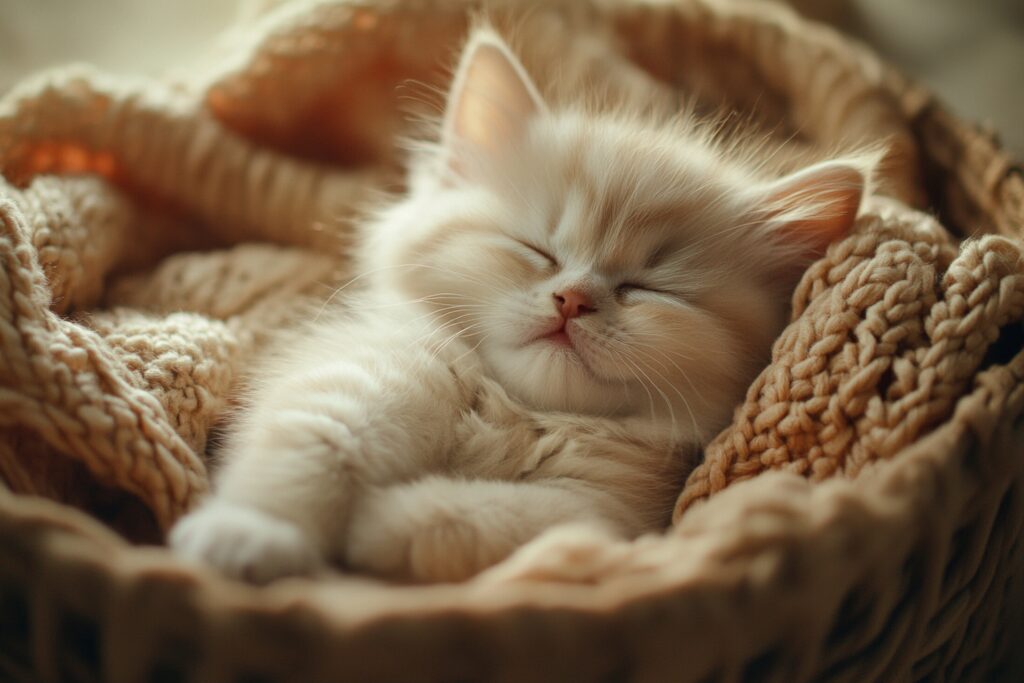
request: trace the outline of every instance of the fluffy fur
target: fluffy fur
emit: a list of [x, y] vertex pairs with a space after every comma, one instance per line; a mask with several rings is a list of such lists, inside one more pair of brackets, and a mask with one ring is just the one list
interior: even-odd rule
[[240, 577], [261, 581], [312, 571], [329, 562], [394, 578], [423, 581], [462, 580], [500, 561], [522, 545], [560, 524], [582, 524], [627, 538], [664, 527], [676, 493], [704, 441], [725, 423], [785, 322], [787, 297], [803, 265], [848, 230], [859, 208], [869, 163], [860, 157], [823, 162], [782, 178], [771, 178], [750, 148], [717, 140], [713, 130], [690, 116], [659, 113], [654, 95], [643, 106], [548, 103], [500, 37], [480, 28], [464, 50], [447, 103], [439, 142], [424, 147], [411, 164], [408, 192], [366, 223], [361, 253], [363, 292], [346, 306], [309, 325], [254, 382], [247, 406], [236, 422], [214, 497], [175, 528], [170, 540], [175, 551]]

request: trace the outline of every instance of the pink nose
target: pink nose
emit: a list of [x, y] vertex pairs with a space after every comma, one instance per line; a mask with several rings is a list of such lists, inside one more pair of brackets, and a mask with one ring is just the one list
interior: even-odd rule
[[596, 311], [591, 298], [586, 294], [577, 290], [571, 289], [567, 289], [554, 293], [555, 305], [565, 319], [575, 318]]

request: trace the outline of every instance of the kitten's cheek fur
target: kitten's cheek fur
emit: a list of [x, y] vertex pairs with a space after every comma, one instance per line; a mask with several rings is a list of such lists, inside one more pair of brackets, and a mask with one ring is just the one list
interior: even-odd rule
[[303, 531], [293, 524], [253, 508], [217, 501], [208, 504], [183, 518], [172, 530], [168, 541], [173, 552], [181, 558], [212, 567], [229, 577], [261, 584], [285, 577], [312, 574], [322, 565], [321, 558]]

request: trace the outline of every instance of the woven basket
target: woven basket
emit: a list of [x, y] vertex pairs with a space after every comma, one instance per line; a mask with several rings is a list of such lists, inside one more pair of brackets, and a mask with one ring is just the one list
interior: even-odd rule
[[[856, 476], [831, 476], [820, 482], [792, 470], [739, 476], [727, 487], [706, 471], [708, 485], [691, 482], [669, 533], [616, 547], [599, 575], [574, 580], [409, 587], [366, 581], [287, 581], [259, 590], [179, 565], [164, 549], [130, 544], [91, 515], [49, 499], [0, 490], [0, 679], [15, 681], [443, 681], [466, 680], [583, 681], [780, 681], [1023, 680], [1024, 630], [1024, 356], [1020, 326], [1006, 326], [943, 419]], [[957, 237], [996, 234], [1019, 240], [1024, 234], [1024, 176], [988, 135], [950, 115], [931, 95], [834, 33], [771, 5], [635, 2], [564, 3], [571, 20], [610, 25], [633, 61], [669, 84], [736, 84], [722, 99], [821, 143], [856, 134], [886, 136], [893, 143], [893, 192], [909, 203], [930, 207]], [[366, 135], [355, 146], [349, 130], [336, 130], [325, 152], [303, 136], [294, 118], [297, 99], [251, 106], [285, 62], [306, 86], [319, 78], [316, 66], [295, 70], [311, 52], [323, 53], [323, 35], [341, 36], [371, 53], [389, 46], [430, 42], [443, 54], [464, 30], [467, 3], [422, 0], [402, 2], [306, 3], [301, 11], [284, 7], [251, 29], [248, 50], [201, 85], [181, 88], [186, 105], [121, 96], [124, 120], [143, 115], [168, 125], [179, 137], [153, 143], [170, 162], [196, 137], [213, 182], [229, 183], [234, 168], [258, 167], [265, 195], [250, 197], [257, 206], [219, 212], [199, 181], [180, 192], [193, 212], [221, 226], [211, 242], [256, 239], [296, 241], [286, 226], [317, 222], [315, 212], [304, 204], [275, 205], [273, 172], [223, 129], [290, 153], [351, 162], [385, 158], [394, 120], [364, 120]], [[208, 422], [175, 426], [182, 443], [160, 457], [179, 460], [189, 477], [175, 495], [114, 475], [105, 481], [133, 493], [165, 528], [200, 490], [201, 470], [188, 456], [205, 442]], [[175, 171], [141, 169], [116, 134], [107, 139], [111, 157], [93, 158], [90, 169], [125, 187], [151, 209], [153, 190], [175, 186]], [[18, 146], [36, 131], [23, 110], [0, 110], [0, 167], [13, 187], [48, 169]], [[67, 107], [107, 88], [101, 77], [86, 74], [36, 87], [33, 102], [42, 109]], [[42, 452], [8, 417], [0, 416], [0, 461], [10, 464]], [[9, 487], [78, 503], [38, 484], [38, 467], [3, 471]], [[57, 307], [85, 306], [101, 283], [82, 278], [63, 292]], [[274, 161], [301, 176], [296, 194], [309, 198], [323, 178], [288, 156]], [[60, 134], [86, 140], [97, 123], [81, 116]], [[382, 92], [408, 74], [390, 62], [380, 76]], [[350, 78], [368, 63], [349, 55], [335, 71]], [[349, 197], [365, 186], [348, 175], [331, 187]], [[81, 462], [96, 478], [111, 463], [82, 456]], [[146, 289], [129, 283], [118, 296], [127, 301]], [[324, 261], [312, 277], [326, 279], [336, 264]], [[76, 195], [107, 192], [98, 184], [78, 187]], [[27, 252], [4, 252], [6, 270]], [[165, 255], [175, 246], [164, 243], [141, 250]], [[312, 280], [290, 281], [291, 292], [305, 292]], [[310, 33], [321, 30], [320, 42], [289, 38]], [[49, 451], [41, 467], [61, 463]], [[239, 333], [237, 347], [255, 342]]]

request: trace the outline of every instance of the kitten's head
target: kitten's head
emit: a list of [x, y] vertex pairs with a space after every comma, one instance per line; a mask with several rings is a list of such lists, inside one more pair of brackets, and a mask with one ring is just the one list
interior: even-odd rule
[[370, 264], [407, 298], [417, 299], [476, 348], [496, 379], [514, 396], [540, 409], [611, 415], [646, 414], [673, 422], [681, 432], [700, 439], [721, 426], [764, 360], [785, 319], [786, 301], [803, 266], [849, 229], [858, 210], [865, 182], [864, 165], [855, 159], [822, 163], [780, 180], [764, 181], [682, 116], [667, 124], [625, 115], [549, 110], [520, 64], [494, 34], [482, 30], [472, 37], [463, 55], [447, 105], [440, 145], [413, 170], [409, 197], [385, 212], [369, 245]]

